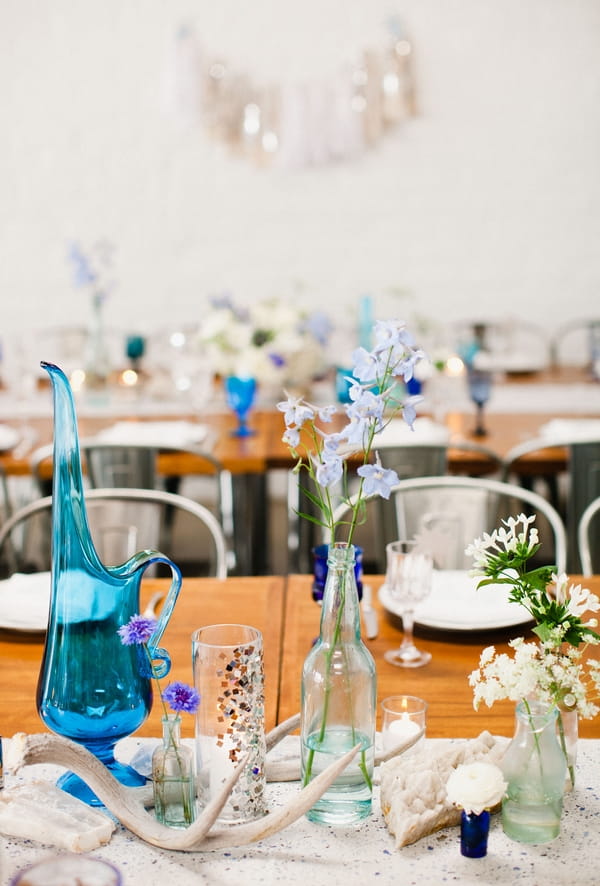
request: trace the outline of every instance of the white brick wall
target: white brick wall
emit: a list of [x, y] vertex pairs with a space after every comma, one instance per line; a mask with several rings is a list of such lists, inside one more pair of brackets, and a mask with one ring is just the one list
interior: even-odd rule
[[[117, 244], [119, 285], [107, 308], [109, 323], [149, 330], [163, 322], [198, 319], [208, 293], [228, 288], [241, 300], [293, 290], [294, 281], [302, 281], [306, 303], [353, 305], [362, 292], [374, 293], [379, 313], [423, 313], [446, 322], [470, 314], [522, 314], [552, 329], [567, 318], [597, 312], [600, 289], [600, 3], [596, 0], [404, 0], [354, 0], [254, 1], [112, 0], [4, 0], [0, 8], [0, 176], [0, 249], [1, 337], [45, 323], [86, 322], [89, 312], [84, 296], [72, 288], [65, 256], [67, 239], [109, 238]], [[159, 82], [166, 50], [180, 23], [191, 22], [208, 47], [243, 68], [268, 79], [322, 74], [383, 34], [382, 21], [391, 10], [400, 13], [415, 43], [420, 114], [359, 160], [345, 165], [300, 171], [260, 171], [208, 139], [202, 127], [183, 130], [159, 113]], [[408, 294], [395, 306], [391, 293], [399, 288]]]

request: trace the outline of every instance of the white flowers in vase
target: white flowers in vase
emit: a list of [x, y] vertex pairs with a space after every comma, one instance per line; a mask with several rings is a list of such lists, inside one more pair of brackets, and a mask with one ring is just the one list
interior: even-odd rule
[[200, 327], [200, 341], [215, 372], [223, 376], [235, 375], [255, 378], [260, 384], [284, 387], [302, 387], [323, 373], [327, 367], [325, 347], [331, 330], [331, 322], [323, 312], [311, 312], [289, 300], [278, 298], [267, 298], [245, 306], [236, 305], [230, 295], [226, 294], [211, 300], [211, 308], [202, 319]]

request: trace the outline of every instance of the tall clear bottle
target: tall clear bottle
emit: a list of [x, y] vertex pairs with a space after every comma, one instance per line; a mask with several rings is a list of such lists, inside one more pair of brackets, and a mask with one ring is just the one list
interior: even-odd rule
[[176, 828], [186, 828], [195, 820], [195, 786], [193, 752], [190, 748], [182, 744], [180, 735], [181, 719], [176, 714], [162, 717], [163, 733], [163, 742], [155, 750], [152, 757], [152, 771], [155, 813], [158, 820], [165, 825]]
[[351, 763], [307, 814], [309, 820], [330, 824], [351, 824], [369, 815], [371, 810], [376, 718], [376, 672], [373, 658], [361, 639], [359, 604], [355, 575], [355, 550], [353, 545], [337, 543], [329, 547], [327, 576], [322, 605], [320, 635], [304, 662], [302, 677], [301, 724], [301, 755], [303, 784], [307, 784], [330, 764], [351, 748], [360, 743], [361, 748]]

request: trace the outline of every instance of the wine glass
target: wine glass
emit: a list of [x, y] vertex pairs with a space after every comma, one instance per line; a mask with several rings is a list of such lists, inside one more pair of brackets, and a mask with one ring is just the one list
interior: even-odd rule
[[468, 369], [468, 383], [470, 396], [476, 406], [477, 412], [476, 426], [473, 433], [477, 436], [484, 436], [488, 433], [483, 422], [483, 417], [484, 407], [490, 397], [492, 382], [492, 373], [488, 370], [470, 366]]
[[384, 653], [385, 660], [394, 665], [402, 667], [420, 667], [427, 664], [431, 659], [431, 653], [417, 649], [413, 637], [414, 615], [416, 607], [431, 593], [433, 563], [430, 555], [420, 547], [416, 541], [399, 540], [386, 544], [386, 586], [402, 617], [404, 637], [400, 647], [395, 650], [389, 650]]
[[238, 418], [238, 427], [231, 432], [232, 436], [245, 437], [256, 433], [247, 426], [247, 415], [254, 401], [256, 390], [256, 380], [249, 377], [229, 376], [225, 378], [225, 389], [227, 405], [234, 410]]
[[136, 371], [139, 369], [140, 362], [146, 350], [146, 342], [144, 336], [137, 334], [131, 334], [126, 336], [125, 345], [125, 352], [126, 356], [131, 363], [132, 368]]

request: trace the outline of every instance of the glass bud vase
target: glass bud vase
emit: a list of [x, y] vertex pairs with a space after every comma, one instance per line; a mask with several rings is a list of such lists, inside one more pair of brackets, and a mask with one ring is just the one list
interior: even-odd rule
[[461, 854], [466, 857], [475, 858], [479, 858], [483, 857], [487, 854], [487, 850], [490, 822], [490, 813], [487, 809], [479, 813], [467, 812], [461, 809], [461, 829], [460, 838]]
[[90, 388], [105, 386], [110, 374], [110, 359], [105, 334], [103, 312], [103, 305], [104, 299], [102, 294], [95, 293], [92, 300], [92, 318], [89, 331], [85, 369], [86, 377], [86, 383]]
[[515, 734], [502, 760], [501, 765], [507, 785], [505, 796], [502, 803], [502, 823], [504, 831], [511, 839], [526, 843], [547, 843], [559, 835], [566, 773], [566, 760], [557, 738], [556, 725], [557, 709], [534, 701], [524, 701], [517, 705]]
[[353, 545], [339, 543], [329, 546], [327, 576], [321, 610], [320, 636], [304, 661], [301, 690], [301, 749], [302, 781], [305, 786], [332, 762], [359, 743], [361, 747], [354, 759], [335, 782], [307, 813], [308, 819], [320, 823], [347, 825], [368, 816], [371, 810], [376, 714], [376, 673], [373, 658], [361, 639], [358, 595], [355, 576], [355, 550]]
[[192, 750], [181, 743], [180, 729], [182, 720], [176, 715], [169, 715], [162, 718], [163, 731], [162, 742], [155, 750], [152, 757], [152, 771], [155, 815], [160, 822], [173, 828], [185, 828], [195, 820], [195, 785], [193, 755]]

